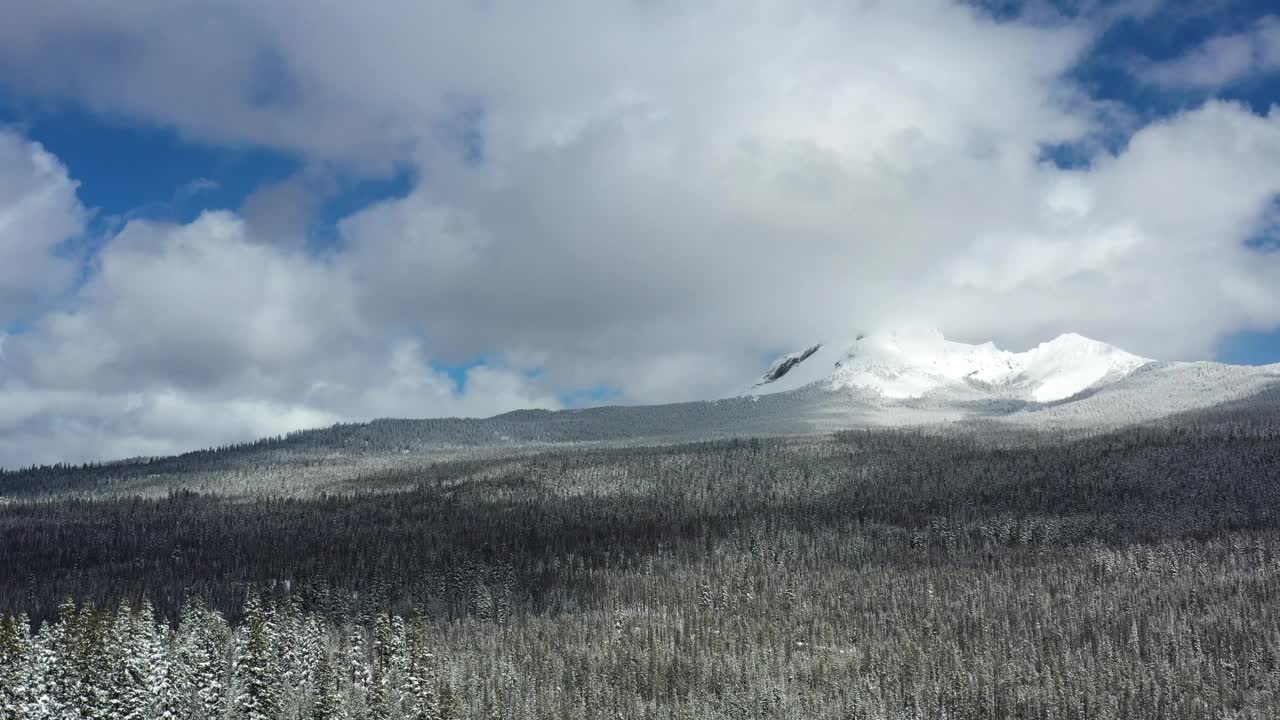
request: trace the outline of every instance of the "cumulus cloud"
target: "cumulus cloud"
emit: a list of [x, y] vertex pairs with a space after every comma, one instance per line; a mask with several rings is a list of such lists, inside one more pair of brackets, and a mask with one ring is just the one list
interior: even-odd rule
[[[142, 119], [214, 143], [251, 143], [292, 150], [314, 165], [376, 175], [409, 166], [420, 180], [408, 195], [372, 204], [339, 222], [336, 246], [319, 257], [280, 237], [304, 224], [291, 209], [306, 205], [301, 179], [263, 190], [241, 213], [209, 213], [185, 226], [133, 221], [106, 245], [76, 300], [5, 343], [4, 382], [27, 401], [6, 416], [10, 433], [87, 438], [110, 423], [112, 404], [137, 397], [135, 419], [90, 452], [149, 443], [178, 447], [337, 418], [485, 414], [523, 405], [553, 406], [562, 393], [607, 386], [632, 403], [712, 397], [739, 389], [759, 372], [763, 354], [897, 324], [932, 325], [963, 339], [992, 339], [1017, 349], [1070, 329], [1155, 357], [1206, 357], [1229, 331], [1280, 325], [1280, 257], [1251, 246], [1280, 187], [1280, 116], [1214, 101], [1142, 128], [1117, 128], [1115, 105], [1096, 101], [1070, 78], [1106, 19], [1045, 14], [999, 21], [971, 5], [935, 0], [860, 2], [385, 3], [376, 14], [351, 4], [228, 2], [215, 4], [89, 3], [24, 5], [0, 29], [0, 80], [29, 95], [72, 99], [96, 110]], [[436, 367], [496, 353], [500, 361], [472, 370], [464, 393]], [[1064, 169], [1042, 159], [1046, 146], [1082, 147], [1087, 165]], [[1133, 132], [1116, 152], [1101, 151], [1098, 139]]]
[[[998, 312], [1012, 327], [1047, 330], [1070, 326], [1158, 357], [1194, 359], [1209, 356], [1224, 329], [1274, 327], [1280, 320], [1276, 288], [1280, 282], [1280, 258], [1252, 250], [1246, 242], [1264, 224], [1270, 204], [1280, 190], [1280, 112], [1258, 117], [1239, 105], [1215, 102], [1140, 130], [1118, 156], [1101, 158], [1088, 170], [1061, 171], [1043, 166], [1025, 206], [1038, 214], [1020, 228], [979, 236], [951, 265], [949, 275], [953, 310], [980, 319]], [[985, 321], [956, 322], [981, 327]]]
[[345, 293], [340, 280], [305, 258], [249, 242], [242, 222], [227, 212], [206, 213], [186, 227], [138, 220], [128, 223], [97, 258], [94, 276], [79, 293], [77, 308], [48, 314], [30, 339], [18, 346], [26, 352], [10, 362], [25, 361], [24, 375], [60, 385], [91, 388], [104, 384], [144, 382], [159, 370], [176, 385], [197, 388], [213, 386], [251, 366], [270, 373], [282, 372], [337, 344], [353, 342], [355, 320], [342, 302]]
[[516, 408], [559, 408], [559, 399], [532, 388], [525, 373], [505, 368], [477, 367], [466, 372], [467, 391], [463, 393], [447, 374], [432, 369], [429, 357], [416, 344], [397, 344], [388, 351], [335, 351], [336, 357], [298, 366], [291, 372], [308, 380], [305, 388], [293, 391], [285, 378], [262, 378], [250, 367], [235, 385], [203, 390], [176, 387], [159, 376], [133, 390], [105, 385], [102, 389], [82, 390], [34, 386], [11, 376], [0, 380], [0, 467], [18, 467], [36, 463], [72, 462], [172, 454], [200, 448], [237, 442], [335, 423], [384, 417], [453, 416], [488, 416]]
[[0, 328], [23, 317], [35, 304], [47, 299], [65, 288], [74, 270], [74, 264], [55, 253], [60, 244], [83, 231], [86, 213], [76, 197], [76, 183], [69, 178], [65, 167], [38, 144], [27, 140], [13, 131], [0, 128]]
[[434, 363], [420, 339], [369, 324], [356, 315], [355, 289], [346, 270], [286, 248], [255, 241], [243, 220], [230, 212], [210, 212], [185, 225], [133, 220], [108, 242], [96, 261], [96, 270], [69, 307], [48, 312], [25, 333], [5, 338], [0, 368], [0, 466], [168, 453], [344, 421], [393, 416], [485, 416], [520, 407], [556, 407], [556, 395], [538, 391], [520, 367], [477, 367], [466, 372], [466, 392]]
[[[0, 34], [0, 79], [30, 94], [75, 99], [95, 109], [158, 121], [203, 139], [275, 145], [354, 163], [400, 162], [406, 149], [449, 135], [460, 114], [482, 107], [501, 142], [530, 145], [567, 141], [598, 124], [639, 111], [679, 114], [681, 123], [732, 139], [765, 128], [798, 140], [848, 144], [847, 121], [858, 120], [863, 134], [896, 134], [908, 118], [928, 136], [958, 130], [947, 117], [926, 112], [950, 101], [1017, 138], [1029, 132], [1019, 121], [1042, 90], [1033, 85], [1052, 78], [1087, 39], [1085, 30], [1063, 25], [1050, 29], [994, 23], [970, 6], [934, 0], [889, 3], [768, 2], [742, 3], [589, 2], [562, 0], [534, 5], [516, 2], [390, 2], [373, 12], [358, 3], [277, 2], [155, 3], [129, 0], [107, 6], [88, 0], [14, 8]], [[831, 110], [810, 117], [813, 101], [832, 102]], [[1040, 133], [1062, 132], [1060, 118], [1040, 117], [1052, 125]]]

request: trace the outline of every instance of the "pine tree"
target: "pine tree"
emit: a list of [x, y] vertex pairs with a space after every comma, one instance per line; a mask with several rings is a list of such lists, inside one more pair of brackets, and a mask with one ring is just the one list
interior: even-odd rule
[[111, 686], [115, 661], [113, 657], [114, 651], [108, 647], [113, 636], [115, 620], [113, 614], [105, 610], [85, 608], [80, 612], [80, 626], [81, 638], [78, 655], [73, 661], [80, 675], [80, 681], [75, 702], [78, 711], [83, 718], [94, 720], [108, 720], [111, 716]]
[[190, 668], [180, 650], [180, 636], [170, 628], [157, 628], [158, 641], [154, 648], [153, 684], [154, 704], [153, 716], [159, 720], [184, 720], [190, 717], [191, 677]]
[[461, 699], [449, 680], [446, 678], [441, 681], [439, 694], [440, 720], [460, 720], [463, 714], [463, 707]]
[[59, 692], [59, 676], [63, 670], [58, 651], [62, 633], [56, 623], [46, 623], [43, 631], [33, 636], [23, 657], [23, 668], [19, 682], [24, 693], [16, 716], [28, 720], [63, 720], [73, 711], [73, 707]]
[[25, 616], [6, 616], [0, 617], [0, 718], [17, 718], [26, 701], [25, 657], [29, 650], [29, 625]]
[[251, 592], [245, 606], [244, 646], [237, 667], [239, 696], [235, 705], [243, 720], [273, 720], [280, 715], [281, 701], [274, 644], [277, 640], [272, 614], [255, 592]]
[[431, 652], [421, 627], [415, 628], [406, 685], [409, 697], [408, 707], [406, 715], [409, 720], [440, 720], [442, 716], [438, 687], [440, 681], [434, 656]]
[[143, 623], [140, 612], [123, 604], [113, 615], [107, 645], [111, 652], [106, 702], [108, 716], [114, 720], [149, 720], [148, 663], [150, 658], [146, 651], [147, 642], [144, 636], [152, 625], [150, 619]]
[[81, 688], [84, 678], [77, 660], [80, 656], [83, 639], [82, 615], [72, 600], [68, 599], [59, 605], [57, 622], [46, 623], [47, 640], [56, 658], [52, 681], [56, 698], [67, 720], [77, 720], [86, 717], [80, 708]]
[[387, 615], [379, 615], [375, 621], [373, 631], [373, 658], [371, 680], [368, 701], [368, 720], [391, 720], [394, 703], [391, 690], [391, 657], [395, 651], [394, 642], [390, 620]]
[[309, 720], [344, 720], [348, 717], [341, 696], [337, 675], [334, 671], [333, 661], [328, 653], [321, 653], [316, 664], [315, 677], [315, 691]]
[[282, 701], [282, 711], [286, 717], [299, 717], [306, 698], [312, 691], [314, 664], [314, 652], [309, 645], [314, 641], [307, 624], [308, 617], [302, 610], [300, 596], [290, 595], [282, 610], [277, 613], [277, 642], [276, 655], [279, 661], [280, 685]]
[[346, 712], [352, 717], [364, 717], [367, 713], [367, 698], [372, 681], [371, 671], [364, 628], [357, 624], [351, 624], [345, 636], [345, 657], [343, 658], [345, 669], [344, 683], [346, 706]]
[[227, 705], [228, 648], [230, 633], [229, 628], [220, 613], [198, 604], [188, 607], [182, 623], [184, 630], [181, 651], [191, 676], [191, 691], [190, 704], [192, 717], [199, 720], [212, 720], [223, 717]]

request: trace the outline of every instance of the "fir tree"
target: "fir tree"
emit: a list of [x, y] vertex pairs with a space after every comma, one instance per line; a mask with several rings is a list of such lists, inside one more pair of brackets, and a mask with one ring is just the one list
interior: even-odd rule
[[434, 656], [431, 652], [425, 637], [425, 632], [418, 628], [414, 631], [414, 640], [412, 646], [412, 656], [407, 675], [406, 689], [409, 697], [407, 716], [410, 720], [440, 720], [441, 715], [440, 699], [437, 691], [440, 681]]
[[114, 615], [109, 610], [86, 608], [80, 611], [80, 625], [81, 639], [77, 656], [73, 661], [77, 668], [80, 678], [75, 703], [82, 718], [96, 720], [109, 720], [111, 716], [111, 685], [113, 680], [115, 660], [113, 649], [108, 647], [114, 636]]
[[345, 635], [345, 657], [343, 658], [345, 667], [345, 679], [346, 712], [352, 717], [362, 717], [367, 714], [367, 702], [372, 682], [372, 675], [365, 630], [359, 624], [351, 624]]
[[180, 652], [185, 657], [191, 678], [191, 690], [190, 705], [193, 718], [201, 720], [214, 720], [223, 716], [227, 707], [228, 651], [230, 632], [222, 615], [199, 604], [189, 607], [182, 626], [185, 630]]
[[109, 632], [108, 647], [112, 657], [112, 663], [110, 667], [106, 701], [108, 716], [116, 720], [150, 720], [149, 665], [150, 657], [146, 635], [150, 632], [153, 624], [150, 618], [143, 620], [139, 611], [123, 604], [114, 614]]
[[58, 652], [62, 633], [56, 624], [45, 625], [44, 631], [32, 637], [24, 656], [19, 681], [23, 696], [16, 716], [25, 720], [64, 720], [73, 710], [72, 705], [60, 694], [59, 677], [65, 669]]
[[0, 620], [0, 718], [17, 718], [26, 701], [27, 692], [25, 670], [26, 655], [29, 651], [29, 625], [25, 616], [16, 616], [4, 615]]
[[270, 611], [255, 592], [251, 592], [245, 606], [244, 645], [236, 670], [238, 674], [236, 710], [244, 720], [275, 720], [281, 711], [281, 700], [274, 643], [278, 640]]
[[344, 720], [348, 717], [342, 699], [337, 675], [334, 671], [332, 659], [328, 653], [321, 653], [316, 664], [314, 694], [314, 698], [308, 720]]

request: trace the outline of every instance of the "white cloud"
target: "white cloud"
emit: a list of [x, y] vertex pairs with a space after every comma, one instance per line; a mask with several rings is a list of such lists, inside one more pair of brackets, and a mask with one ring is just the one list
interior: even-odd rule
[[[843, 2], [386, 3], [374, 14], [355, 4], [227, 2], [197, 6], [132, 2], [23, 6], [0, 29], [0, 80], [33, 95], [73, 98], [89, 107], [158, 123], [211, 142], [254, 143], [297, 151], [313, 166], [374, 173], [407, 163], [421, 180], [408, 196], [374, 204], [340, 223], [338, 247], [318, 258], [275, 235], [296, 233], [306, 177], [263, 190], [243, 213], [210, 213], [185, 226], [132, 222], [102, 251], [98, 271], [72, 304], [6, 342], [0, 381], [34, 399], [8, 421], [11, 432], [75, 438], [90, 432], [62, 422], [107, 428], [113, 404], [137, 396], [140, 419], [87, 448], [131, 447], [130, 443], [202, 444], [195, 429], [212, 415], [210, 441], [316, 418], [487, 414], [523, 405], [554, 405], [558, 393], [606, 385], [631, 402], [707, 397], [738, 389], [760, 371], [759, 355], [894, 324], [936, 325], [954, 335], [1019, 347], [1071, 329], [1156, 357], [1205, 357], [1226, 332], [1280, 325], [1280, 257], [1245, 248], [1280, 188], [1280, 118], [1214, 102], [1136, 131], [1122, 150], [1070, 171], [1039, 161], [1044, 144], [1096, 145], [1117, 132], [1115, 104], [1094, 102], [1068, 75], [1104, 24], [1095, 18], [998, 23], [970, 6], [935, 0]], [[472, 371], [464, 393], [434, 367], [497, 352], [502, 362]], [[471, 134], [483, 162], [467, 162], [458, 138]]]
[[976, 319], [955, 323], [979, 333], [995, 317], [1016, 330], [1014, 336], [1025, 344], [1040, 334], [1067, 327], [1110, 339], [1148, 355], [1165, 358], [1203, 358], [1211, 355], [1222, 333], [1238, 327], [1274, 327], [1280, 323], [1280, 257], [1251, 250], [1245, 243], [1264, 221], [1271, 201], [1280, 191], [1280, 111], [1261, 118], [1239, 105], [1216, 102], [1142, 129], [1119, 156], [1099, 159], [1089, 170], [1065, 171], [1042, 167], [1026, 206], [1043, 208], [1041, 216], [1012, 232], [980, 236], [950, 267], [951, 308]]
[[61, 163], [38, 144], [29, 141], [12, 131], [0, 128], [0, 328], [33, 310], [33, 306], [65, 288], [74, 270], [74, 264], [54, 253], [58, 245], [83, 231], [86, 213], [76, 197], [76, 186]]
[[128, 223], [96, 259], [96, 273], [79, 293], [75, 308], [48, 314], [30, 340], [23, 342], [30, 376], [49, 382], [88, 388], [115, 381], [127, 383], [161, 369], [176, 384], [199, 387], [212, 386], [247, 367], [280, 373], [338, 342], [350, 341], [356, 320], [342, 303], [342, 279], [300, 255], [282, 252], [248, 241], [241, 221], [227, 212], [206, 213], [186, 227], [138, 220]]
[[254, 240], [241, 219], [228, 212], [207, 213], [186, 226], [134, 220], [110, 241], [97, 259], [98, 269], [68, 309], [48, 313], [25, 334], [4, 338], [0, 375], [0, 466], [168, 453], [344, 421], [390, 416], [484, 416], [522, 407], [556, 407], [556, 396], [536, 389], [521, 368], [483, 367], [470, 369], [463, 393], [446, 373], [436, 370], [421, 342], [367, 324], [356, 315], [355, 289], [343, 267]]
[[[127, 0], [107, 6], [90, 0], [16, 7], [0, 30], [0, 78], [28, 93], [72, 97], [94, 108], [168, 123], [193, 136], [221, 141], [252, 141], [370, 165], [402, 161], [404, 150], [446, 134], [458, 112], [478, 103], [488, 114], [494, 141], [530, 146], [571, 139], [583, 130], [637, 111], [676, 115], [691, 132], [725, 134], [728, 142], [756, 132], [848, 146], [847, 121], [859, 121], [862, 136], [897, 135], [907, 119], [926, 137], [970, 130], [933, 111], [944, 105], [987, 123], [984, 137], [951, 137], [965, 143], [1027, 136], [1024, 116], [1041, 92], [1038, 82], [1051, 79], [1088, 39], [1085, 30], [1064, 26], [1049, 30], [986, 21], [973, 7], [936, 0], [891, 3], [715, 2], [691, 6], [661, 2], [557, 0], [547, 3], [389, 2], [374, 12], [356, 3], [275, 2], [155, 3]], [[1061, 133], [1063, 118], [1038, 111], [1039, 134]]]
[[303, 407], [292, 407], [273, 401], [194, 394], [163, 387], [140, 392], [114, 392], [72, 391], [26, 388], [11, 382], [0, 382], [6, 401], [0, 408], [0, 468], [39, 463], [70, 462], [171, 454], [209, 446], [278, 434], [299, 428], [328, 425], [341, 417]]
[[420, 349], [400, 346], [390, 353], [353, 351], [296, 367], [293, 372], [309, 380], [310, 386], [299, 391], [282, 388], [282, 378], [244, 378], [235, 386], [209, 390], [186, 389], [167, 384], [159, 374], [133, 391], [114, 387], [68, 390], [28, 386], [12, 378], [0, 381], [0, 467], [17, 467], [37, 463], [71, 462], [169, 454], [285, 433], [297, 429], [326, 426], [335, 422], [390, 417], [442, 416], [485, 417], [516, 408], [558, 408], [557, 398], [533, 390], [522, 372], [497, 368], [476, 368], [468, 371], [468, 392], [460, 392], [445, 374], [432, 370]]

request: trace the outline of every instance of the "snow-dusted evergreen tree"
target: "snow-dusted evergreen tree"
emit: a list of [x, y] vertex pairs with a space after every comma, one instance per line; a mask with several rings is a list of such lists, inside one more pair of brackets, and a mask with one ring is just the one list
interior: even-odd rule
[[47, 622], [41, 633], [31, 637], [22, 657], [19, 681], [22, 696], [18, 704], [18, 711], [15, 717], [24, 720], [61, 720], [73, 716], [74, 707], [61, 693], [63, 667], [60, 656], [63, 634], [57, 624]]
[[326, 652], [322, 652], [317, 659], [314, 676], [314, 693], [308, 720], [345, 720], [349, 717], [342, 697], [338, 675], [335, 671], [333, 658]]
[[368, 712], [367, 716], [369, 720], [388, 720], [392, 717], [394, 701], [387, 656], [390, 650], [390, 625], [385, 616], [381, 615], [376, 618], [373, 631], [371, 681], [368, 697]]
[[157, 720], [185, 720], [191, 717], [191, 669], [181, 651], [181, 637], [171, 628], [161, 626], [157, 628], [158, 641], [154, 647], [156, 664], [153, 668], [153, 690], [154, 696], [153, 717]]
[[0, 718], [17, 718], [19, 712], [25, 705], [28, 692], [26, 672], [26, 656], [30, 651], [29, 623], [25, 615], [19, 616], [0, 616]]
[[421, 623], [411, 630], [400, 616], [379, 615], [371, 628], [356, 624], [336, 625], [319, 615], [305, 612], [296, 601], [277, 611], [256, 594], [248, 597], [244, 622], [233, 632], [220, 614], [194, 602], [182, 611], [176, 627], [158, 623], [149, 604], [110, 611], [63, 606], [59, 620], [44, 623], [39, 632], [31, 632], [25, 616], [0, 616], [0, 720], [349, 720], [371, 718], [437, 720], [457, 716], [458, 703], [440, 678]]
[[349, 716], [355, 718], [364, 717], [367, 713], [367, 699], [372, 682], [372, 678], [366, 630], [358, 624], [352, 624], [346, 630], [342, 661], [344, 669], [344, 692], [346, 703], [346, 711]]
[[439, 716], [441, 720], [459, 720], [463, 714], [463, 707], [462, 698], [449, 677], [442, 677], [439, 687]]
[[51, 680], [55, 698], [68, 720], [79, 720], [87, 716], [80, 708], [81, 688], [84, 684], [84, 674], [79, 660], [84, 636], [82, 614], [74, 603], [68, 599], [59, 605], [57, 621], [46, 624], [44, 641], [48, 643], [56, 657]]
[[114, 673], [113, 669], [117, 661], [115, 648], [110, 645], [114, 636], [115, 614], [111, 611], [86, 607], [79, 611], [76, 622], [79, 639], [75, 656], [68, 661], [76, 670], [79, 680], [73, 702], [80, 716], [86, 720], [109, 720], [111, 716], [111, 688]]
[[375, 619], [373, 630], [372, 665], [372, 682], [369, 693], [368, 712], [371, 720], [383, 720], [400, 716], [407, 663], [406, 650], [406, 634], [403, 619], [397, 616], [390, 616], [383, 614]]
[[236, 667], [237, 683], [236, 711], [243, 720], [274, 720], [279, 716], [282, 705], [279, 670], [275, 644], [279, 641], [276, 630], [274, 614], [255, 592], [250, 592], [245, 607], [245, 623], [242, 629], [242, 641], [240, 655]]
[[197, 602], [185, 608], [180, 623], [182, 638], [178, 651], [191, 682], [187, 702], [193, 720], [215, 720], [223, 717], [227, 708], [227, 683], [229, 671], [228, 655], [230, 640], [230, 630], [221, 614]]
[[436, 662], [421, 626], [415, 626], [410, 649], [410, 661], [406, 676], [406, 689], [407, 693], [406, 716], [409, 720], [440, 720], [441, 716], [440, 700], [438, 692], [439, 678]]
[[200, 659], [196, 642], [199, 632], [200, 617], [194, 612], [197, 604], [193, 603], [184, 608], [180, 616], [178, 629], [171, 638], [170, 651], [174, 656], [171, 680], [175, 696], [174, 706], [180, 717], [204, 720], [198, 700], [198, 692], [201, 679], [198, 670]]
[[314, 693], [315, 669], [324, 640], [324, 629], [315, 615], [304, 613], [298, 595], [291, 595], [282, 611], [277, 616], [278, 651], [280, 667], [280, 682], [283, 705], [282, 711], [286, 717], [300, 717]]
[[144, 606], [148, 616], [144, 618], [142, 611], [123, 604], [115, 614], [108, 631], [107, 646], [112, 660], [108, 674], [106, 692], [106, 709], [109, 717], [115, 720], [150, 720], [153, 700], [151, 684], [153, 679], [150, 666], [152, 655], [151, 647], [154, 630], [154, 621], [150, 614], [150, 605]]

